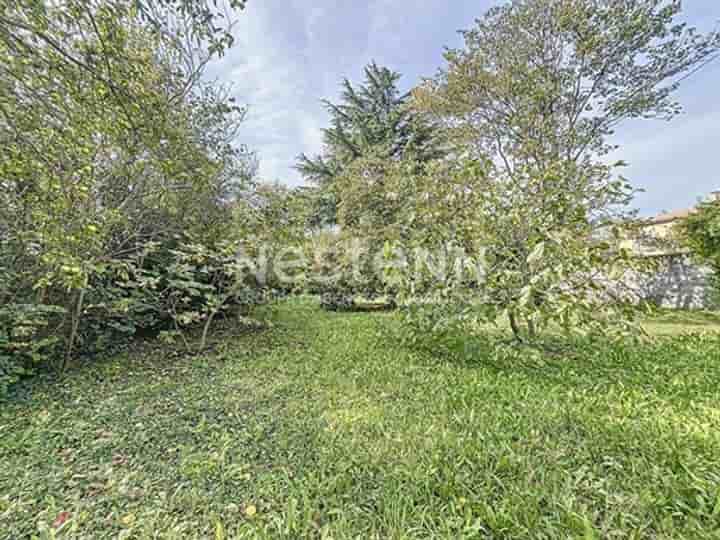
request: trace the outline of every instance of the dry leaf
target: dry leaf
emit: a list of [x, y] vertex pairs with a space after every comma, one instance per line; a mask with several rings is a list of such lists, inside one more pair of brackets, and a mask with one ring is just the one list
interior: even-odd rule
[[68, 512], [61, 512], [52, 523], [52, 527], [56, 529], [60, 528], [70, 517], [70, 513]]

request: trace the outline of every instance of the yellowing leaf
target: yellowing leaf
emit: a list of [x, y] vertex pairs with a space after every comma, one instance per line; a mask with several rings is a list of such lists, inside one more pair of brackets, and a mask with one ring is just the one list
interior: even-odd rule
[[225, 540], [226, 536], [224, 527], [221, 522], [217, 522], [216, 524], [215, 533], [215, 539], [218, 540]]
[[527, 258], [528, 264], [533, 264], [540, 261], [544, 254], [545, 245], [544, 242], [539, 242], [534, 248]]

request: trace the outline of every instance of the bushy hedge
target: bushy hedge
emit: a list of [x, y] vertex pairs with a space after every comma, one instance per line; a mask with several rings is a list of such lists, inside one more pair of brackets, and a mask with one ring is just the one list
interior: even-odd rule
[[60, 2], [14, 2], [5, 7], [0, 25], [0, 284], [0, 392], [40, 365], [62, 369], [76, 357], [108, 350], [108, 345], [146, 331], [184, 340], [185, 328], [202, 323], [206, 332], [216, 315], [238, 300], [241, 290], [258, 285], [241, 281], [233, 256], [246, 229], [258, 223], [246, 198], [256, 166], [254, 155], [234, 140], [245, 113], [225, 88], [202, 81], [202, 66], [229, 43], [212, 3], [111, 0], [96, 5], [83, 0], [64, 0]]

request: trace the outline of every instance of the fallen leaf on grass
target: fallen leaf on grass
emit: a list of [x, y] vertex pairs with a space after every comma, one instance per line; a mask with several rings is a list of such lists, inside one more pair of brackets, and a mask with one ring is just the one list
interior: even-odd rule
[[52, 523], [52, 528], [57, 529], [61, 527], [70, 517], [70, 513], [68, 512], [61, 512]]

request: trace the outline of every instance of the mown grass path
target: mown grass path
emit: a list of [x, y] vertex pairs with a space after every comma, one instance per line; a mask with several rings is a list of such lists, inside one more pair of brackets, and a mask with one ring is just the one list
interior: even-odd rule
[[197, 358], [168, 359], [161, 349], [125, 354], [73, 372], [57, 383], [41, 379], [24, 387], [11, 400], [0, 404], [0, 538], [160, 538], [720, 538], [720, 342], [717, 337], [671, 339], [649, 346], [596, 346], [571, 354], [532, 358], [491, 347], [481, 340], [455, 354], [433, 354], [405, 348], [391, 337], [397, 322], [393, 314], [338, 314], [321, 312], [312, 301], [300, 300], [280, 305], [271, 331], [225, 339], [212, 354]]

